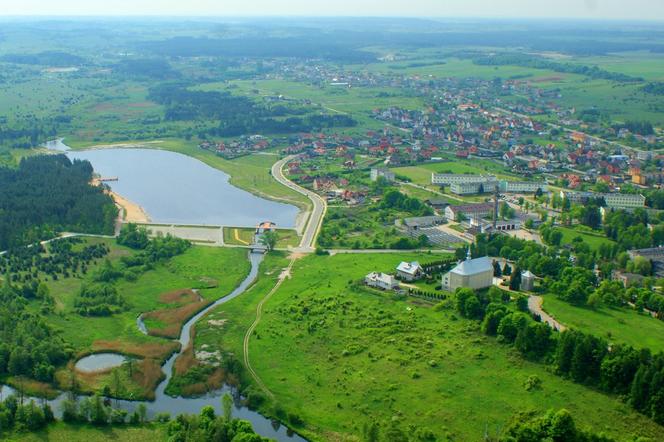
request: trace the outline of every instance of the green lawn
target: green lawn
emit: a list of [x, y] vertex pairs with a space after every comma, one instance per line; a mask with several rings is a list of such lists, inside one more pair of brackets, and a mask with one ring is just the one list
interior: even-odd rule
[[564, 244], [572, 244], [574, 239], [580, 236], [586, 244], [587, 243], [592, 250], [598, 250], [601, 244], [613, 244], [612, 240], [607, 238], [603, 233], [588, 231], [579, 228], [571, 227], [555, 227], [562, 232], [563, 236], [561, 243]]
[[[431, 255], [403, 254], [308, 256], [296, 262], [291, 276], [264, 306], [262, 320], [250, 342], [250, 355], [253, 367], [276, 397], [277, 408], [300, 416], [306, 425], [298, 430], [311, 440], [356, 440], [366, 422], [384, 423], [393, 419], [432, 431], [441, 439], [447, 436], [455, 440], [481, 440], [486, 427], [495, 435], [516, 411], [566, 407], [581, 424], [623, 439], [635, 433], [656, 438], [664, 430], [646, 418], [636, 414], [618, 400], [558, 377], [542, 365], [527, 362], [510, 349], [481, 334], [478, 323], [462, 319], [451, 309], [437, 311], [421, 300], [396, 298], [390, 294], [355, 289], [349, 284], [373, 270], [390, 272], [402, 260], [428, 261]], [[195, 347], [208, 343], [241, 356], [243, 334], [255, 316], [255, 306], [274, 284], [276, 276], [287, 263], [283, 256], [268, 256], [261, 270], [261, 279], [248, 293], [218, 309], [211, 318], [227, 321], [221, 325], [199, 324]], [[533, 374], [542, 380], [542, 390], [526, 391], [524, 381]], [[263, 404], [264, 413], [276, 413], [274, 403]]]
[[594, 334], [606, 339], [610, 342], [623, 343], [630, 345], [636, 348], [649, 348], [655, 352], [664, 351], [664, 321], [653, 318], [646, 314], [641, 314], [629, 308], [616, 308], [602, 307], [595, 310], [585, 307], [577, 307], [560, 300], [552, 295], [546, 295], [543, 306], [545, 311], [553, 316], [563, 324], [569, 327]]

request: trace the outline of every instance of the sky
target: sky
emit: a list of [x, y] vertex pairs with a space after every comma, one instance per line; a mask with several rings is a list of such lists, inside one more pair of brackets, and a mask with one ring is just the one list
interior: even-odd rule
[[204, 16], [389, 16], [427, 17], [539, 18], [563, 18], [629, 20], [664, 20], [664, 0], [109, 0], [0, 0], [0, 15], [10, 16], [17, 15], [85, 15], [101, 16], [105, 15]]

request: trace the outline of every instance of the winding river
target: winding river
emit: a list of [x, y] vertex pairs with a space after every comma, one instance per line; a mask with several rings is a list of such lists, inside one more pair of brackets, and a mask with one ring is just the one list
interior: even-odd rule
[[[228, 175], [192, 158], [170, 152], [148, 149], [117, 149], [71, 152], [61, 139], [47, 144], [47, 148], [64, 151], [71, 159], [88, 159], [97, 172], [105, 176], [117, 176], [120, 181], [111, 183], [114, 190], [141, 205], [160, 222], [171, 222], [201, 224], [252, 226], [260, 221], [269, 219], [285, 227], [294, 227], [297, 207], [265, 200], [228, 184]], [[178, 341], [181, 345], [180, 351], [172, 355], [161, 368], [166, 377], [156, 388], [154, 401], [143, 401], [113, 400], [114, 406], [133, 412], [141, 403], [146, 405], [149, 417], [165, 412], [174, 416], [181, 413], [198, 414], [203, 406], [213, 406], [217, 412], [221, 412], [221, 397], [232, 390], [227, 386], [203, 396], [193, 398], [171, 397], [164, 392], [173, 374], [173, 366], [177, 356], [190, 344], [192, 327], [210, 310], [241, 295], [253, 284], [257, 277], [260, 264], [263, 258], [263, 254], [247, 252], [252, 266], [249, 273], [236, 289], [196, 314], [183, 325]], [[305, 442], [303, 438], [283, 426], [236, 402], [233, 412], [234, 417], [250, 421], [258, 434], [278, 441]], [[81, 359], [76, 365], [87, 371], [120, 365], [124, 359], [123, 355], [109, 353]], [[62, 392], [56, 399], [50, 400], [23, 396], [24, 400], [34, 400], [39, 403], [48, 402], [57, 417], [62, 415], [61, 405], [69, 393]], [[1, 398], [19, 392], [4, 384], [0, 389]], [[136, 323], [140, 331], [146, 332], [140, 316]], [[207, 217], [201, 215], [201, 209], [210, 209]]]
[[[198, 414], [203, 406], [213, 406], [218, 413], [222, 413], [221, 404], [221, 396], [232, 391], [228, 386], [200, 397], [191, 398], [173, 397], [165, 394], [165, 389], [172, 376], [174, 363], [178, 355], [186, 348], [190, 341], [192, 328], [200, 318], [214, 308], [239, 296], [253, 284], [257, 277], [259, 267], [264, 255], [257, 253], [249, 253], [251, 268], [250, 272], [237, 288], [228, 295], [221, 298], [201, 311], [184, 324], [178, 341], [182, 344], [181, 350], [170, 357], [161, 368], [166, 377], [158, 386], [155, 393], [156, 397], [154, 401], [143, 401], [113, 400], [114, 406], [133, 412], [141, 403], [146, 405], [149, 417], [153, 416], [158, 413], [167, 412], [174, 416], [181, 413]], [[236, 402], [233, 411], [234, 417], [247, 420], [251, 422], [256, 433], [278, 441], [299, 442], [306, 442], [303, 438], [278, 423], [267, 418], [247, 408]], [[67, 397], [68, 393], [61, 393], [58, 397], [52, 400], [46, 400], [42, 398], [32, 398], [24, 396], [24, 400], [34, 400], [39, 403], [47, 402], [53, 409], [56, 416], [61, 416], [61, 404]], [[0, 393], [3, 398], [18, 392], [6, 385], [1, 388]]]

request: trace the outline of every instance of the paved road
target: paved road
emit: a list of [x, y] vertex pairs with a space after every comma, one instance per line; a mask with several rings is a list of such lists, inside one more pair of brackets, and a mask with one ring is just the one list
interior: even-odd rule
[[530, 295], [528, 299], [528, 307], [531, 313], [539, 315], [542, 321], [546, 323], [551, 327], [561, 332], [565, 330], [567, 327], [560, 323], [552, 317], [542, 309], [543, 300], [541, 296]]
[[294, 183], [284, 176], [283, 172], [283, 168], [285, 164], [294, 158], [294, 156], [289, 156], [276, 162], [272, 167], [272, 175], [279, 183], [290, 188], [295, 191], [308, 197], [313, 204], [313, 208], [311, 212], [306, 226], [304, 230], [300, 244], [296, 251], [305, 252], [310, 252], [314, 250], [317, 236], [319, 232], [327, 208], [327, 204], [325, 200], [317, 194]]

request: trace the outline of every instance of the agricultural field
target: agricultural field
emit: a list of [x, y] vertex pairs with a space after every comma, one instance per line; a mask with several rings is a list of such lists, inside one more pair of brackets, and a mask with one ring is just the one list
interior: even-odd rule
[[[309, 256], [296, 262], [291, 275], [264, 306], [262, 319], [250, 341], [250, 358], [253, 367], [277, 401], [263, 403], [261, 410], [270, 415], [296, 417], [304, 423], [297, 430], [312, 440], [349, 440], [351, 436], [361, 434], [363, 425], [374, 421], [384, 424], [392, 420], [433, 432], [439, 437], [460, 440], [479, 440], [487, 429], [493, 435], [517, 411], [567, 407], [582, 425], [620, 437], [633, 434], [656, 436], [661, 428], [631, 411], [618, 400], [562, 379], [538, 364], [529, 363], [495, 340], [481, 334], [478, 323], [458, 318], [451, 305], [444, 303], [440, 309], [427, 302], [364, 289], [353, 284], [370, 271], [392, 271], [400, 260], [432, 260], [428, 254], [370, 255]], [[196, 349], [208, 343], [239, 356], [244, 332], [255, 316], [255, 307], [286, 263], [285, 258], [274, 255], [267, 258], [261, 270], [261, 280], [246, 295], [231, 302], [211, 314], [208, 323], [200, 322], [197, 328]], [[525, 381], [534, 375], [542, 381], [542, 390], [526, 390]], [[252, 391], [260, 390], [253, 384]]]
[[544, 310], [566, 326], [594, 334], [611, 342], [628, 344], [636, 348], [650, 348], [654, 353], [664, 351], [664, 343], [661, 337], [664, 333], [664, 321], [653, 318], [646, 313], [639, 313], [629, 308], [614, 308], [603, 306], [593, 309], [589, 307], [577, 307], [558, 299], [553, 295], [546, 295], [543, 306]]

